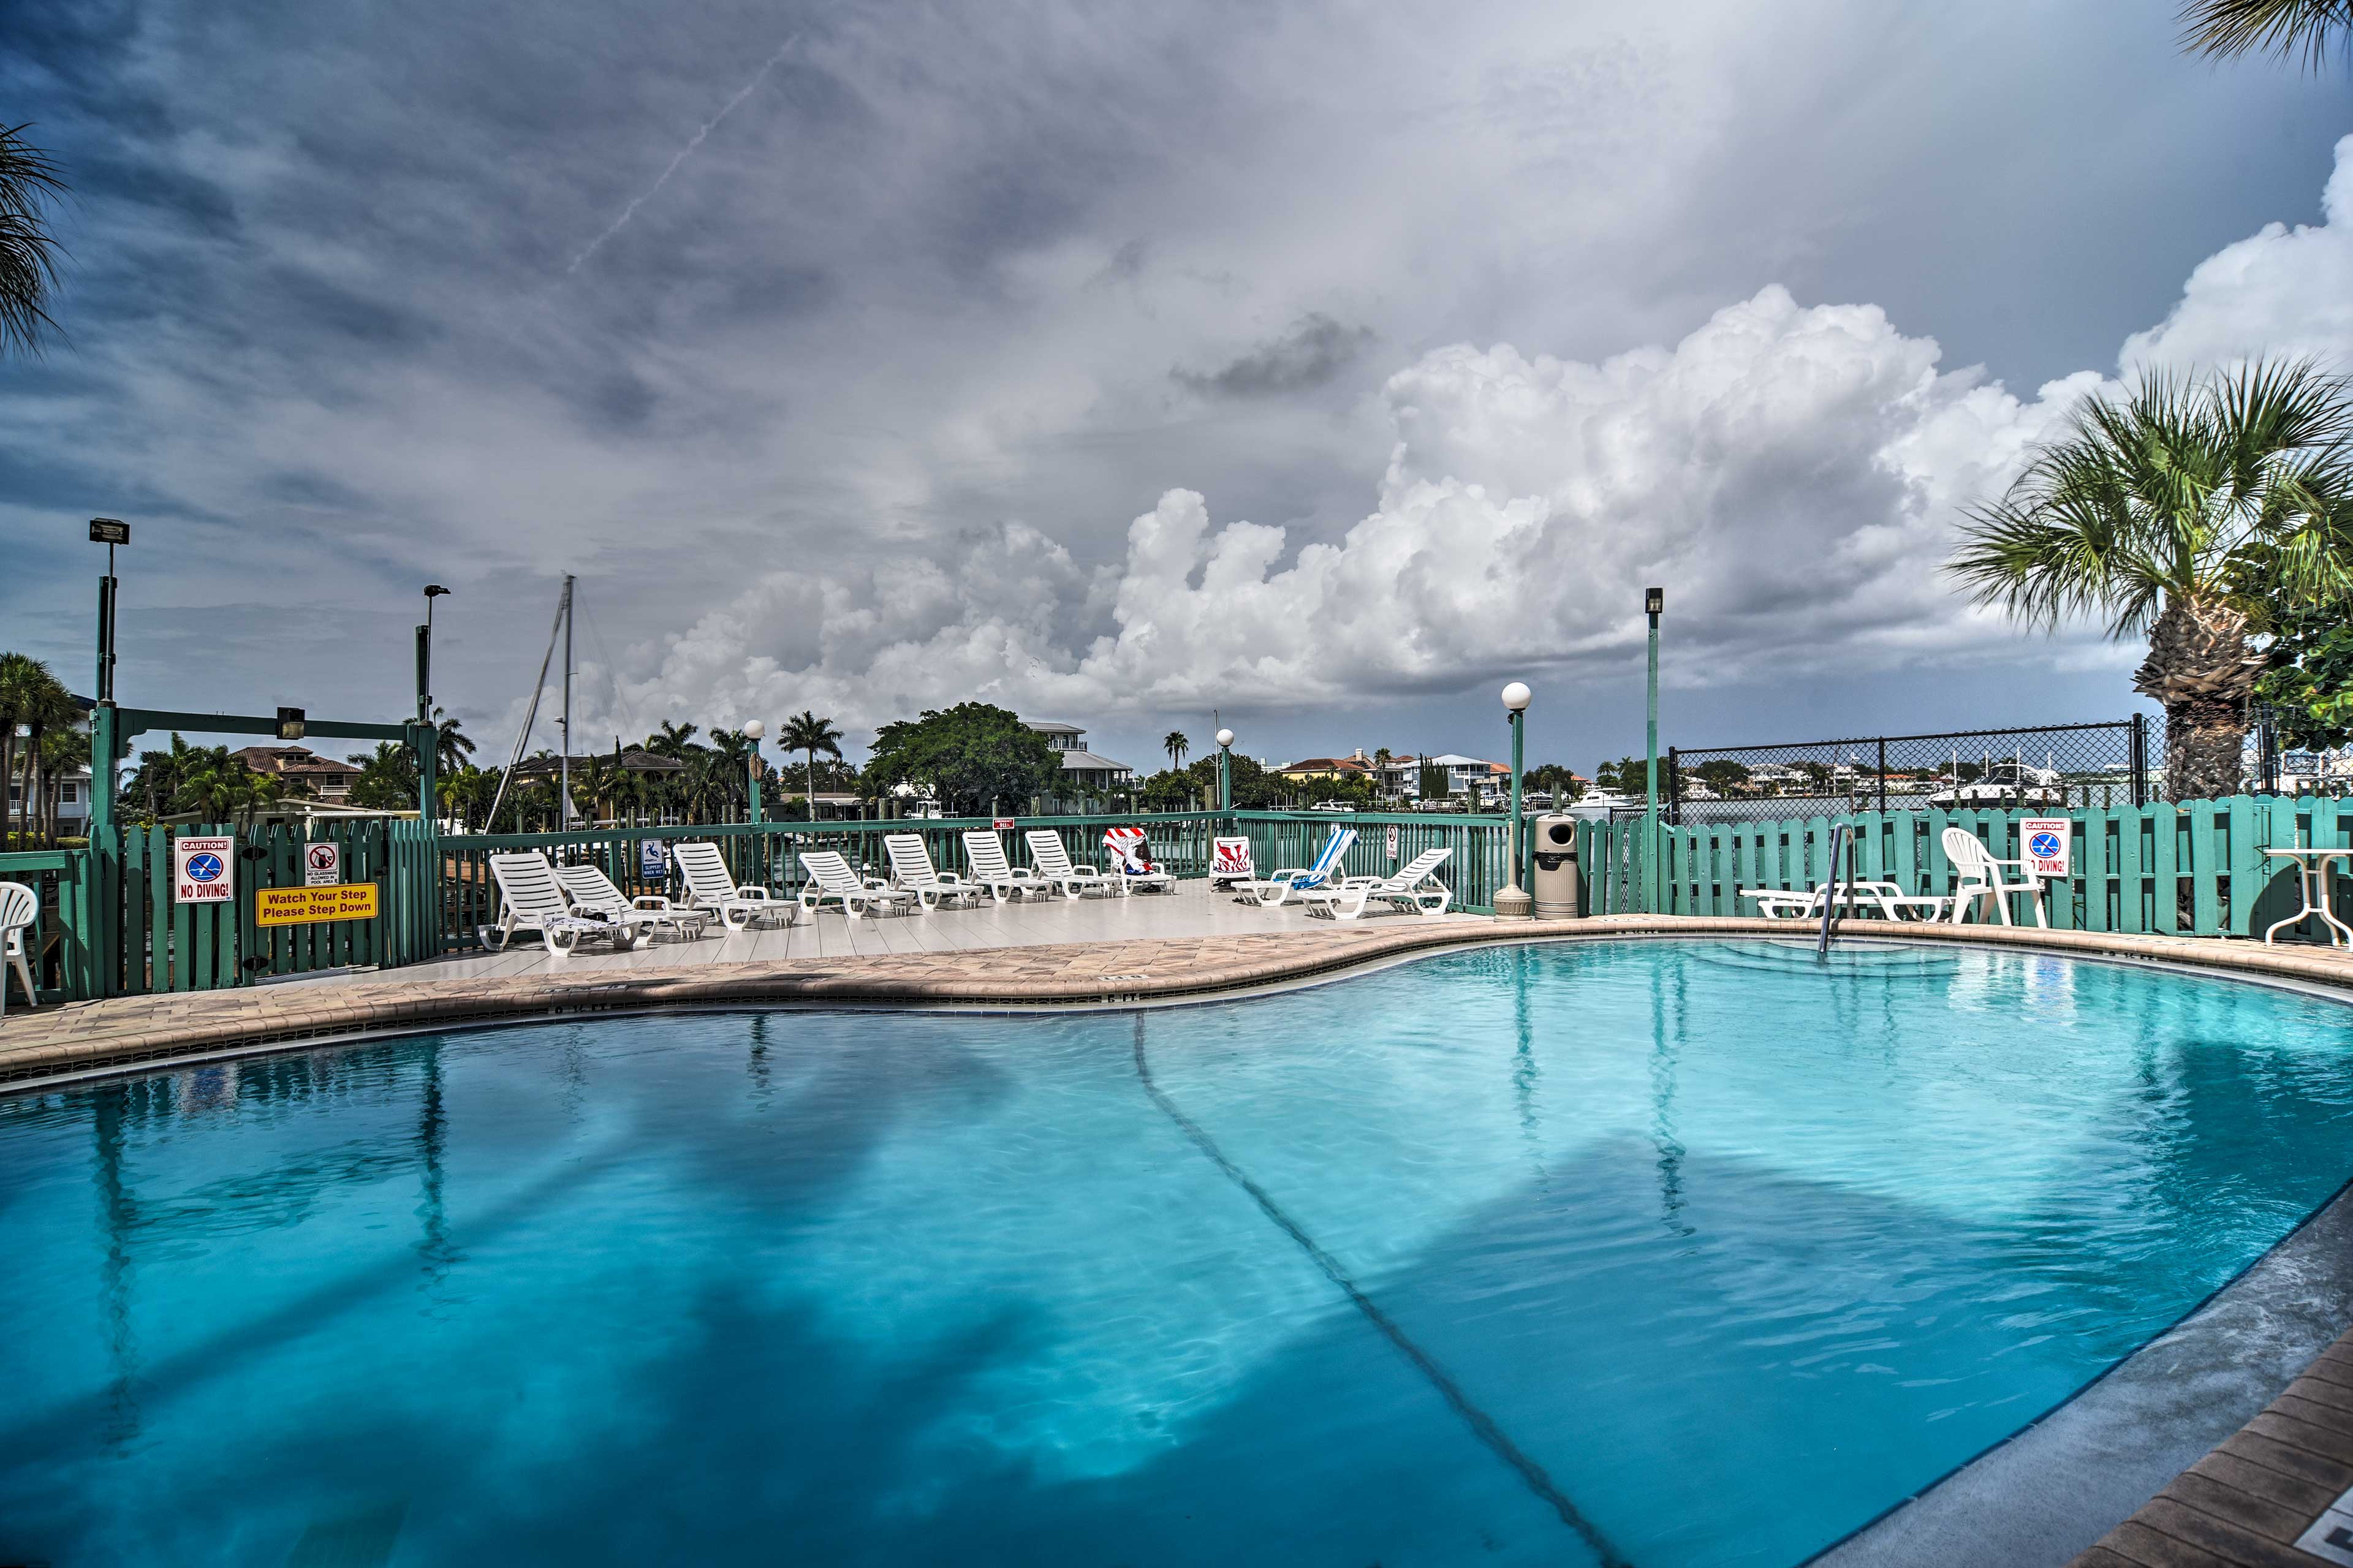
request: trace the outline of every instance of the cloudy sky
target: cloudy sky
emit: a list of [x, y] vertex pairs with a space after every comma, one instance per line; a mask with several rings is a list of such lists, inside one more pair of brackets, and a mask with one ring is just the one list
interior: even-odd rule
[[1998, 490], [2073, 396], [2143, 363], [2208, 363], [2269, 350], [2353, 362], [2352, 95], [2346, 75], [2181, 59], [2167, 4], [2068, 3], [1130, 6], [712, 4], [19, 0], [0, 9], [0, 115], [56, 153], [75, 184], [63, 342], [41, 363], [0, 366], [0, 642], [46, 658], [86, 689], [98, 513], [127, 518], [121, 696], [142, 705], [397, 717], [422, 583], [445, 583], [437, 694], [486, 742], [510, 736], [537, 668], [561, 573], [581, 578], [578, 712], [584, 744], [672, 717], [729, 724], [814, 706], [864, 741], [876, 722], [974, 696], [1092, 727], [1098, 748], [1147, 764], [1170, 727], [1205, 744], [1219, 710], [1260, 755], [1375, 745], [1497, 751], [1502, 681], [1531, 681], [1535, 753], [1581, 766], [1640, 745], [1641, 586], [1668, 589], [1667, 738], [1685, 745], [2123, 714], [2133, 658], [2088, 631], [2026, 637], [1962, 605], [1937, 574], [1959, 508]]

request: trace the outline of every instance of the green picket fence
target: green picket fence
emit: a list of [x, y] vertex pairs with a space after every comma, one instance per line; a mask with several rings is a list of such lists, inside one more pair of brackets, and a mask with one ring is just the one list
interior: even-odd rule
[[[1738, 897], [1744, 888], [1809, 889], [1829, 878], [1834, 829], [1845, 825], [1854, 831], [1851, 874], [1857, 879], [1891, 881], [1915, 894], [1949, 893], [1957, 880], [1941, 845], [1944, 829], [1957, 826], [1982, 840], [1998, 858], [2018, 857], [2021, 820], [2038, 816], [2066, 816], [2073, 825], [2072, 876], [2044, 891], [2045, 910], [2052, 928], [2130, 933], [2251, 936], [2302, 907], [2295, 864], [2263, 853], [2270, 847], [2353, 847], [2353, 804], [2316, 797], [2237, 797], [2215, 801], [2044, 811], [2033, 809], [1890, 812], [1776, 822], [1702, 825], [1658, 829], [1657, 869], [1662, 912], [1724, 916], [1754, 914], [1755, 903]], [[1637, 821], [1591, 827], [1583, 847], [1590, 913], [1639, 912], [1644, 906], [1646, 829]], [[2353, 908], [2353, 878], [2339, 877], [2336, 901], [2340, 917]], [[2011, 918], [2032, 921], [2026, 895], [2014, 894]], [[2319, 921], [2306, 919], [2293, 934], [2320, 941]]]
[[[0, 878], [34, 884], [43, 900], [37, 983], [45, 1000], [211, 989], [343, 966], [398, 967], [474, 949], [499, 910], [487, 858], [497, 849], [533, 849], [597, 863], [628, 893], [675, 891], [646, 847], [703, 838], [719, 844], [738, 880], [796, 897], [806, 879], [797, 854], [827, 847], [880, 873], [886, 833], [919, 834], [939, 869], [968, 872], [962, 833], [994, 826], [990, 818], [744, 824], [580, 830], [564, 834], [440, 837], [420, 820], [262, 826], [236, 837], [239, 896], [229, 905], [174, 906], [170, 878], [173, 835], [229, 829], [129, 828], [110, 847], [0, 854]], [[1755, 912], [1742, 889], [1810, 889], [1829, 876], [1834, 829], [1853, 828], [1851, 875], [1923, 893], [1949, 893], [1956, 879], [1940, 842], [1946, 826], [1964, 827], [2005, 858], [2017, 855], [2021, 817], [2063, 814], [2074, 823], [2073, 875], [2045, 894], [2050, 923], [2062, 930], [2249, 937], [2299, 907], [2294, 866], [2263, 854], [2270, 847], [2353, 847], [2353, 802], [2243, 796], [2225, 800], [2040, 813], [2027, 810], [1915, 811], [1659, 828], [1655, 848], [1641, 821], [1578, 825], [1584, 913], [1648, 912], [1652, 875], [1661, 912], [1730, 916]], [[1207, 876], [1215, 836], [1244, 836], [1260, 871], [1310, 864], [1335, 825], [1357, 829], [1344, 868], [1352, 875], [1382, 875], [1431, 847], [1454, 851], [1441, 872], [1460, 910], [1488, 913], [1506, 875], [1505, 819], [1500, 816], [1303, 812], [1186, 812], [1121, 816], [1021, 817], [1003, 838], [1015, 865], [1029, 859], [1019, 831], [1051, 828], [1077, 863], [1103, 865], [1103, 830], [1116, 824], [1145, 826], [1156, 861], [1181, 878]], [[380, 884], [376, 920], [261, 930], [253, 916], [256, 889], [302, 883], [302, 847], [318, 837], [343, 847], [343, 879]], [[2353, 912], [2353, 876], [2341, 877], [2339, 914]], [[2306, 921], [2295, 934], [2320, 941], [2318, 921]], [[2022, 895], [2014, 895], [2013, 919], [2030, 919]]]

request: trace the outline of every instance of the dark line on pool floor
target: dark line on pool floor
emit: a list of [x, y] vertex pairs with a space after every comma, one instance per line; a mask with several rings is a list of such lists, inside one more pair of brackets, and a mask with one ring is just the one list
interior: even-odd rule
[[1472, 1400], [1452, 1376], [1356, 1285], [1334, 1257], [1324, 1250], [1251, 1178], [1225, 1155], [1218, 1144], [1158, 1087], [1152, 1075], [1145, 1052], [1145, 1015], [1137, 1013], [1134, 1026], [1134, 1062], [1144, 1089], [1155, 1105], [1226, 1176], [1244, 1191], [1272, 1223], [1284, 1232], [1378, 1331], [1417, 1368], [1484, 1445], [1514, 1469], [1532, 1491], [1555, 1510], [1563, 1522], [1580, 1536], [1606, 1568], [1633, 1568], [1631, 1563], [1555, 1483], [1538, 1462], [1519, 1447], [1495, 1420]]

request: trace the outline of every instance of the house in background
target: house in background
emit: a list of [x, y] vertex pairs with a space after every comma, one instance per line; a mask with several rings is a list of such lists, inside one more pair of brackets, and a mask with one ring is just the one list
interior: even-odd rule
[[346, 805], [351, 789], [363, 771], [354, 765], [319, 755], [300, 745], [247, 746], [233, 754], [255, 772], [281, 777], [289, 784], [307, 786], [309, 797], [327, 805]]
[[1288, 782], [1302, 784], [1317, 781], [1337, 781], [1358, 778], [1377, 782], [1374, 765], [1360, 749], [1353, 756], [1305, 758], [1273, 770], [1275, 774]]
[[[56, 831], [62, 837], [87, 837], [92, 774], [87, 764], [68, 772], [47, 775], [56, 783]], [[20, 778], [12, 777], [6, 787], [7, 820], [13, 827], [21, 805], [23, 787]]]
[[1507, 764], [1456, 754], [1441, 754], [1421, 760], [1446, 772], [1448, 795], [1463, 797], [1474, 804], [1500, 794], [1509, 794], [1510, 768]]
[[1127, 786], [1135, 776], [1129, 765], [1091, 752], [1083, 745], [1084, 728], [1064, 723], [1023, 721], [1025, 727], [1043, 736], [1057, 753], [1062, 768], [1062, 792], [1074, 795], [1100, 793]]

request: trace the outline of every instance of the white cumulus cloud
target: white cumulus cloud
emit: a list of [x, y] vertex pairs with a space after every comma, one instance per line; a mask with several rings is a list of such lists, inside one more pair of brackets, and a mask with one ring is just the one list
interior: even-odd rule
[[[812, 705], [860, 726], [973, 696], [1034, 711], [1113, 713], [1208, 707], [1272, 710], [1451, 689], [1504, 670], [1570, 669], [1620, 656], [1641, 634], [1640, 588], [1671, 586], [1684, 681], [1841, 666], [2052, 658], [1997, 617], [1969, 610], [1939, 571], [1965, 508], [1999, 493], [2077, 399], [2110, 382], [2087, 370], [2021, 397], [1971, 368], [1945, 370], [1934, 339], [1905, 335], [1874, 305], [1802, 305], [1777, 285], [1722, 309], [1680, 342], [1582, 363], [1502, 344], [1439, 347], [1390, 375], [1380, 395], [1394, 446], [1374, 509], [1335, 540], [1294, 542], [1282, 527], [1214, 519], [1208, 497], [1174, 488], [1128, 526], [1123, 558], [1092, 573], [1035, 528], [1008, 523], [939, 552], [856, 573], [771, 571], [668, 646], [653, 676], [627, 689], [642, 711], [668, 704], [739, 717]], [[2322, 226], [2265, 229], [2200, 264], [2166, 321], [2125, 344], [2119, 365], [2211, 363], [2266, 352], [2353, 361], [2353, 137], [2340, 143]], [[2113, 658], [2083, 631], [2062, 662]]]

